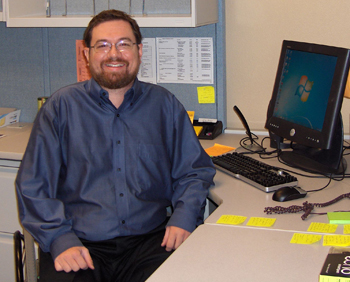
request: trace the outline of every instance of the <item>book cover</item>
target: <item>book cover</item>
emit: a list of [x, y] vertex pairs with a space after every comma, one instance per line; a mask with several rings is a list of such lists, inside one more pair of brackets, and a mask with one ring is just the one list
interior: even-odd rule
[[332, 248], [330, 252], [327, 256], [319, 277], [319, 282], [350, 282], [350, 249], [346, 248], [339, 248], [341, 249]]
[[330, 223], [333, 224], [350, 224], [350, 212], [328, 212], [327, 215]]

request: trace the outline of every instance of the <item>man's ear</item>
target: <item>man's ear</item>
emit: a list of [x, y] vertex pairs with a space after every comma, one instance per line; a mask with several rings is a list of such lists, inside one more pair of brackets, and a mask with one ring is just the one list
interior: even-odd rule
[[84, 50], [83, 50], [88, 66], [89, 64], [89, 48], [84, 48]]
[[138, 45], [138, 49], [140, 60], [142, 58], [143, 52], [143, 44], [142, 43]]

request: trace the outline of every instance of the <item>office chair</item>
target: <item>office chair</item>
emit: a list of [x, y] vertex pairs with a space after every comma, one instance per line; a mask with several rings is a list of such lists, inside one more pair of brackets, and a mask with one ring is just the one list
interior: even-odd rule
[[34, 240], [30, 233], [24, 229], [23, 236], [19, 230], [14, 233], [15, 257], [15, 262], [16, 282], [37, 282], [37, 270], [35, 254], [35, 249]]

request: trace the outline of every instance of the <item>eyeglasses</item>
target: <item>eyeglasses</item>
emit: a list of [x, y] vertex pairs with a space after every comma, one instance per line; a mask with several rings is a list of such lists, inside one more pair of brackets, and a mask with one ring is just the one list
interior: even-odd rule
[[96, 53], [108, 53], [111, 49], [113, 45], [115, 45], [116, 49], [120, 51], [120, 52], [127, 51], [131, 50], [134, 44], [135, 45], [138, 43], [134, 43], [128, 40], [122, 40], [114, 44], [112, 43], [104, 41], [98, 42], [93, 46], [89, 47], [94, 49]]

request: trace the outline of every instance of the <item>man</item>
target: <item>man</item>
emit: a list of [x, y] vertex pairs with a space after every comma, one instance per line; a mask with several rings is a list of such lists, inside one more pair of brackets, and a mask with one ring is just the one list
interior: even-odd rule
[[[190, 234], [203, 220], [203, 211], [209, 186], [213, 184], [215, 170], [210, 159], [200, 145], [184, 108], [172, 94], [158, 86], [138, 81], [137, 76], [142, 54], [141, 34], [137, 23], [125, 13], [113, 9], [100, 13], [92, 19], [83, 36], [87, 47], [84, 51], [92, 76], [91, 80], [74, 84], [60, 89], [47, 100], [36, 117], [30, 139], [16, 181], [20, 219], [24, 227], [33, 235], [40, 245], [40, 281], [144, 281]], [[173, 213], [167, 222], [166, 211], [167, 206], [172, 206]]]

